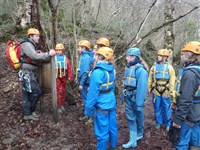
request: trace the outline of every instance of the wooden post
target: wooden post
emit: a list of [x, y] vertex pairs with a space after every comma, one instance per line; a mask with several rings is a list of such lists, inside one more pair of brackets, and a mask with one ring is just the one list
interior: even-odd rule
[[55, 64], [55, 57], [54, 55], [51, 59], [51, 76], [52, 74], [51, 83], [52, 97], [53, 111], [53, 119], [56, 124], [58, 121], [58, 115], [57, 102], [57, 98], [56, 83], [56, 78], [55, 67], [56, 69]]

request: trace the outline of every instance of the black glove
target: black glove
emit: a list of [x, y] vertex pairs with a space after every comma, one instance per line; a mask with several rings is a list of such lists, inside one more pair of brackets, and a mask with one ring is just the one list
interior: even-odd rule
[[178, 128], [171, 125], [168, 133], [170, 143], [171, 142], [174, 146], [174, 144], [178, 144], [178, 143], [180, 139], [180, 134], [181, 128]]

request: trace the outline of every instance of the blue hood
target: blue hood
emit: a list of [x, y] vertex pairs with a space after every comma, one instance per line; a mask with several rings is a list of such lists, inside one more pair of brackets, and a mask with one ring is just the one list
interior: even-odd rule
[[94, 55], [94, 52], [90, 49], [91, 50], [87, 50], [82, 53], [82, 55], [87, 54], [91, 57], [95, 56]]
[[97, 62], [95, 69], [97, 68], [101, 68], [109, 72], [113, 71], [114, 69], [114, 68], [111, 64], [103, 62]]

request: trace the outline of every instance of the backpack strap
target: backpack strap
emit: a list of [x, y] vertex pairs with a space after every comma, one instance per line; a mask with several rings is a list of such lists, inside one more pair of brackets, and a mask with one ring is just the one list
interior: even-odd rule
[[[25, 63], [30, 64], [35, 66], [39, 66], [38, 65], [37, 63], [33, 63], [29, 57], [27, 56], [25, 55], [27, 54], [23, 54], [20, 58], [20, 63]], [[36, 45], [33, 41], [29, 40], [29, 38], [27, 38], [25, 39], [18, 44], [19, 45], [24, 44], [22, 43], [28, 42], [32, 44], [34, 47], [36, 51], [37, 46]]]

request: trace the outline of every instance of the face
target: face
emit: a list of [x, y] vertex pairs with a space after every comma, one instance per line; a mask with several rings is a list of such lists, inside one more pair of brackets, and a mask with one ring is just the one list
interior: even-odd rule
[[62, 55], [63, 51], [61, 50], [57, 50], [56, 53], [56, 55]]
[[94, 57], [95, 61], [98, 61], [99, 59], [98, 54], [95, 54]]
[[35, 43], [38, 43], [39, 41], [40, 35], [36, 34], [37, 35], [32, 35], [31, 37]]
[[127, 64], [128, 63], [129, 63], [135, 60], [136, 57], [134, 56], [126, 55]]
[[163, 61], [163, 57], [159, 55], [157, 57], [158, 62], [162, 62]]
[[85, 47], [78, 46], [78, 53], [81, 54], [84, 50], [85, 52]]
[[181, 63], [184, 64], [185, 64], [187, 60], [191, 57], [192, 53], [190, 52], [181, 52]]

